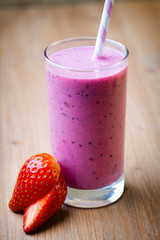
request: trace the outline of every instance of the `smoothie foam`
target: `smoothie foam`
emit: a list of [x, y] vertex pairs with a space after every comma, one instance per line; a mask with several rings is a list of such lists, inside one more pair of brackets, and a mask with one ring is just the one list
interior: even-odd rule
[[70, 68], [82, 70], [84, 71], [67, 71], [62, 68], [52, 66], [48, 64], [46, 65], [49, 108], [51, 148], [52, 154], [56, 157], [60, 164], [68, 186], [79, 189], [97, 189], [109, 185], [121, 178], [123, 174], [124, 156], [124, 142], [125, 120], [126, 87], [127, 71], [127, 66], [113, 68], [100, 71], [89, 71], [92, 69], [103, 69], [112, 66], [121, 61], [124, 57], [119, 51], [109, 48], [104, 48], [103, 55], [101, 59], [92, 60], [94, 47], [90, 46], [86, 47], [77, 47], [71, 48], [54, 53], [50, 58], [55, 63]]

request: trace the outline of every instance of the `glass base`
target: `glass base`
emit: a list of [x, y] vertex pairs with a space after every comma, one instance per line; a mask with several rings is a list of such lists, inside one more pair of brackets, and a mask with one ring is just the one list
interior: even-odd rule
[[102, 188], [90, 190], [82, 190], [69, 187], [68, 188], [67, 187], [68, 191], [67, 197], [64, 203], [71, 206], [81, 208], [96, 208], [105, 206], [110, 204], [114, 202], [119, 199], [122, 195], [124, 190], [124, 177], [123, 175], [120, 179], [112, 184]]

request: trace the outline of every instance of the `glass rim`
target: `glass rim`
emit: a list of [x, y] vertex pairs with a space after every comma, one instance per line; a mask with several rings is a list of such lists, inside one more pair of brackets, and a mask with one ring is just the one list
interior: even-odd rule
[[126, 47], [121, 43], [114, 40], [108, 39], [105, 40], [105, 43], [110, 43], [123, 49], [124, 51], [125, 49], [125, 54], [123, 59], [116, 63], [111, 66], [108, 67], [89, 69], [75, 68], [64, 66], [56, 63], [52, 61], [50, 57], [48, 56], [47, 51], [52, 47], [56, 47], [56, 46], [71, 42], [86, 41], [95, 41], [96, 43], [96, 37], [78, 37], [76, 38], [70, 38], [62, 40], [61, 40], [54, 42], [45, 48], [44, 53], [44, 57], [46, 61], [47, 62], [51, 65], [57, 68], [74, 72], [90, 72], [105, 71], [113, 69], [120, 66], [125, 63], [126, 63], [129, 56], [129, 51], [127, 47]]

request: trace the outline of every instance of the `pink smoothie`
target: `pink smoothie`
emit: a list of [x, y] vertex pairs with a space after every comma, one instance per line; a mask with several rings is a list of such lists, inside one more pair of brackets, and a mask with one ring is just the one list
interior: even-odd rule
[[126, 84], [127, 65], [107, 70], [94, 72], [89, 70], [94, 68], [99, 69], [109, 67], [121, 61], [124, 57], [119, 51], [109, 48], [104, 49], [102, 58], [97, 60], [92, 59], [94, 47], [90, 46], [86, 47], [78, 47], [66, 49], [53, 54], [50, 58], [54, 63], [70, 68], [85, 70], [86, 72], [68, 71], [46, 64], [48, 96], [50, 122], [51, 152], [56, 157], [60, 164], [68, 186], [73, 188], [82, 189], [96, 189], [109, 185], [122, 177], [124, 168], [124, 143], [125, 121]]

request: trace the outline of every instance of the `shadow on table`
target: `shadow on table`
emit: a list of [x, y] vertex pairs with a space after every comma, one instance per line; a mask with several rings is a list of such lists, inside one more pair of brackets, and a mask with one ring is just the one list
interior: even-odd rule
[[[153, 182], [149, 181], [148, 183], [141, 182], [138, 186], [133, 183], [129, 182], [126, 181], [125, 189], [124, 193], [120, 199], [116, 202], [112, 204], [105, 207], [99, 208], [98, 212], [99, 211], [107, 212], [109, 208], [112, 212], [112, 209], [118, 206], [120, 207], [120, 208], [123, 212], [124, 216], [130, 216], [130, 213], [135, 215], [137, 210], [147, 212], [147, 209], [150, 209], [154, 215], [156, 221], [158, 214], [156, 209], [160, 209], [160, 190], [159, 192], [160, 186], [160, 182], [157, 182], [156, 186], [154, 180]], [[59, 211], [55, 214], [45, 223], [38, 229], [28, 235], [32, 235], [36, 233], [41, 233], [49, 229], [55, 228], [58, 224], [59, 225], [65, 221], [66, 221], [66, 219], [70, 218], [71, 211], [69, 210], [72, 208], [65, 205], [63, 205]], [[82, 209], [83, 213], [85, 211], [92, 211], [92, 215], [97, 214], [97, 211], [94, 211], [94, 209]], [[75, 213], [76, 215], [76, 210]]]
[[61, 224], [62, 222], [66, 220], [66, 219], [69, 215], [69, 212], [66, 206], [64, 204], [58, 211], [57, 213], [56, 213], [50, 218], [38, 229], [37, 230], [30, 233], [28, 234], [31, 235], [32, 235], [36, 233], [41, 233], [56, 226], [57, 225]]
[[128, 183], [126, 182], [125, 190], [123, 195], [122, 198], [116, 203], [124, 204], [126, 208], [128, 208], [133, 207], [138, 205], [140, 206], [142, 205], [147, 208], [148, 207], [150, 207], [152, 209], [159, 209], [160, 207], [160, 200], [159, 202], [160, 196], [160, 190], [159, 192], [160, 186], [160, 181], [156, 183], [153, 181], [149, 181], [147, 182], [140, 182], [138, 186], [134, 185], [135, 184]]

